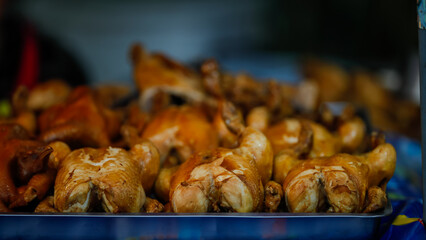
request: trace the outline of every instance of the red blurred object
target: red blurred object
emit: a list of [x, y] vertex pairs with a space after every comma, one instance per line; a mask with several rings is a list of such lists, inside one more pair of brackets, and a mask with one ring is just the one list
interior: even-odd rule
[[16, 83], [15, 88], [21, 85], [25, 86], [29, 89], [35, 86], [37, 82], [39, 73], [39, 54], [36, 40], [36, 36], [33, 26], [28, 25], [23, 29], [24, 33], [24, 41], [21, 62]]

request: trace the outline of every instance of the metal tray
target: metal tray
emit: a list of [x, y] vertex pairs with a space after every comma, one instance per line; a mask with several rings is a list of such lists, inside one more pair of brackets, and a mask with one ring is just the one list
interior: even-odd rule
[[389, 200], [385, 209], [379, 213], [357, 214], [349, 214], [303, 213], [299, 214], [289, 213], [251, 213], [247, 214], [231, 213], [189, 214], [108, 214], [104, 213], [70, 214], [48, 214], [16, 213], [0, 214], [0, 239], [6, 239], [24, 238], [29, 239], [174, 239], [178, 238], [189, 239], [215, 239], [219, 238], [228, 239], [258, 239], [262, 238], [275, 239], [377, 239], [380, 225], [383, 224], [383, 217], [389, 216], [392, 212], [392, 206]]

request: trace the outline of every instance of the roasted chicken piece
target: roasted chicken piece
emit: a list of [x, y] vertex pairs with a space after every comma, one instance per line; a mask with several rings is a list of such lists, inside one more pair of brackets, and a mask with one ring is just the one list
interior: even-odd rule
[[0, 119], [0, 124], [18, 124], [22, 126], [29, 134], [34, 135], [37, 129], [37, 123], [35, 114], [32, 110], [28, 108], [28, 96], [29, 92], [27, 88], [23, 86], [19, 86], [12, 95], [11, 104], [12, 111], [5, 116]]
[[230, 84], [225, 90], [225, 95], [228, 100], [232, 102], [243, 110], [243, 112], [247, 112], [254, 107], [262, 105], [267, 101], [267, 97], [268, 91], [267, 84], [260, 82], [256, 81], [254, 78], [247, 74], [242, 74], [237, 75], [232, 78], [228, 76], [227, 79], [232, 79], [232, 81], [228, 80]]
[[347, 72], [339, 66], [335, 64], [331, 63], [324, 62], [314, 59], [308, 59], [304, 64], [304, 69], [306, 77], [312, 81], [316, 83], [319, 89], [319, 96], [320, 102], [330, 102], [341, 101], [347, 99], [348, 91], [350, 88], [350, 78]]
[[273, 159], [273, 150], [271, 145], [268, 139], [260, 131], [253, 128], [244, 126], [242, 117], [239, 110], [231, 103], [226, 101], [221, 103], [222, 107], [222, 116], [227, 127], [231, 132], [239, 137], [238, 143], [239, 147], [234, 150], [239, 151], [243, 148], [243, 152], [251, 154], [250, 158], [253, 158], [257, 167], [259, 173], [261, 177], [263, 184], [265, 184], [270, 180], [272, 175]]
[[173, 211], [178, 212], [245, 212], [260, 211], [263, 203], [263, 185], [260, 177], [253, 160], [255, 160], [240, 155], [231, 150], [220, 148], [209, 152], [203, 152], [194, 154], [189, 160], [182, 164], [172, 179], [170, 191], [170, 199]]
[[[230, 148], [234, 148], [238, 146], [238, 135], [232, 132], [228, 127], [223, 116], [225, 100], [219, 100], [217, 110], [214, 116], [213, 123], [214, 128], [216, 131], [218, 135], [219, 140], [219, 144], [221, 147]], [[242, 117], [240, 112], [237, 112], [233, 115], [238, 114], [239, 116], [237, 121], [241, 121], [238, 126], [242, 126]]]
[[386, 193], [383, 189], [377, 186], [373, 186], [368, 189], [366, 202], [365, 206], [366, 206], [363, 211], [365, 213], [374, 212], [378, 210], [382, 209], [386, 206], [387, 202], [387, 198]]
[[40, 200], [44, 198], [45, 194], [49, 190], [53, 183], [55, 175], [55, 170], [48, 167], [48, 159], [53, 150], [51, 147], [41, 142], [30, 140], [27, 131], [19, 125], [13, 124], [2, 124], [0, 127], [0, 149], [2, 153], [0, 160], [0, 200], [3, 206], [10, 208], [23, 207], [37, 198]]
[[340, 138], [329, 131], [323, 126], [319, 124], [312, 121], [308, 121], [308, 123], [313, 132], [313, 136], [312, 147], [308, 155], [310, 158], [323, 157], [331, 156], [341, 151], [341, 143]]
[[[287, 96], [287, 86], [282, 86], [275, 81], [271, 80], [266, 82], [262, 81], [258, 81], [249, 75], [243, 74], [232, 75], [220, 72], [219, 65], [213, 58], [204, 62], [201, 67], [201, 74], [202, 72], [204, 86], [207, 92], [215, 99], [221, 101], [225, 99], [231, 102], [241, 109], [244, 114], [247, 114], [253, 108], [261, 106], [266, 106], [268, 110], [272, 113], [274, 117], [280, 117], [287, 116], [293, 112], [290, 99]], [[208, 104], [213, 105], [211, 101], [212, 99], [207, 98], [206, 100]]]
[[84, 146], [97, 147], [105, 147], [110, 145], [111, 139], [118, 135], [121, 121], [119, 116], [114, 112], [104, 106], [96, 100], [91, 90], [87, 87], [77, 87], [71, 94], [65, 103], [53, 106], [42, 113], [39, 118], [39, 122], [41, 134], [39, 138], [43, 141], [50, 142], [60, 140], [74, 147]]
[[284, 180], [287, 176], [291, 169], [301, 162], [304, 160], [302, 160], [297, 158], [297, 157], [294, 153], [284, 150], [274, 156], [273, 175], [273, 180], [279, 184], [283, 184]]
[[261, 107], [256, 107], [252, 109], [251, 109], [246, 118], [246, 125], [254, 128], [260, 131], [265, 133], [269, 126], [271, 115], [268, 109], [264, 106], [259, 106]]
[[126, 98], [130, 93], [130, 87], [124, 85], [112, 84], [103, 84], [105, 85], [100, 85], [95, 87], [93, 91], [96, 99], [104, 105], [104, 106], [111, 107], [115, 104], [122, 99]]
[[124, 125], [129, 125], [133, 127], [137, 130], [137, 135], [141, 135], [144, 129], [149, 121], [151, 116], [147, 113], [142, 111], [141, 110], [138, 105], [138, 104], [133, 103], [128, 106], [127, 118]]
[[296, 154], [296, 155], [305, 154], [311, 151], [311, 147], [313, 143], [313, 138], [316, 138], [313, 135], [313, 130], [310, 123], [304, 120], [291, 118], [287, 118], [274, 125], [267, 128], [265, 134], [270, 141], [274, 150], [275, 155], [284, 150]]
[[269, 181], [265, 186], [265, 202], [264, 211], [267, 212], [277, 212], [279, 207], [281, 203], [282, 198], [284, 195], [282, 188], [282, 185], [274, 181]]
[[347, 153], [356, 153], [363, 152], [367, 141], [366, 136], [367, 134], [366, 125], [360, 117], [356, 115], [356, 111], [354, 106], [350, 104], [346, 104], [334, 105], [334, 108], [339, 109], [343, 108], [343, 110], [339, 112], [339, 115], [335, 115], [330, 109], [333, 104], [323, 104], [320, 108], [320, 117], [322, 124], [330, 130], [335, 131], [337, 135], [340, 139], [341, 145], [341, 151]]
[[137, 129], [130, 126], [122, 125], [121, 132], [128, 147], [130, 147], [130, 151], [133, 155], [138, 157], [137, 161], [141, 163], [142, 170], [143, 174], [142, 179], [142, 184], [146, 193], [150, 193], [159, 172], [160, 166], [160, 155], [157, 148], [150, 142], [139, 137], [137, 131]]
[[224, 119], [230, 129], [240, 136], [240, 145], [234, 149], [219, 148], [212, 151], [200, 152], [192, 155], [190, 159], [181, 165], [175, 174], [172, 179], [170, 191], [170, 199], [172, 206], [174, 212], [200, 212], [217, 211], [248, 212], [261, 210], [263, 202], [263, 186], [270, 178], [272, 171], [272, 160], [273, 156], [272, 149], [268, 140], [261, 132], [250, 127], [240, 126], [241, 122], [235, 114], [236, 110], [234, 106], [228, 103], [224, 105]]
[[338, 134], [341, 140], [342, 148], [342, 152], [352, 153], [356, 152], [362, 145], [365, 140], [366, 134], [366, 126], [364, 122], [361, 118], [357, 117], [353, 117], [353, 118], [343, 122], [338, 128]]
[[54, 207], [54, 200], [53, 196], [48, 196], [42, 201], [38, 204], [34, 212], [39, 213], [54, 213], [58, 212]]
[[159, 202], [158, 200], [147, 197], [143, 207], [146, 213], [159, 213], [164, 211], [164, 205]]
[[[372, 151], [366, 154], [360, 156], [356, 156], [347, 154], [338, 154], [325, 158], [316, 158], [302, 161], [290, 171], [284, 181], [283, 188], [287, 205], [290, 212], [320, 212], [322, 211], [344, 213], [357, 212], [362, 212], [367, 204], [367, 211], [372, 211], [384, 207], [383, 195], [385, 190], [386, 184], [392, 176], [395, 169], [396, 159], [396, 153], [394, 148], [389, 144], [382, 144]], [[377, 190], [377, 186], [381, 186], [381, 192]], [[367, 190], [369, 190], [369, 193], [366, 197]]]
[[218, 139], [217, 134], [204, 113], [199, 107], [185, 105], [180, 107], [172, 106], [158, 113], [147, 125], [141, 136], [144, 139], [148, 139], [159, 149], [161, 160], [163, 162], [172, 150], [175, 150], [181, 163], [187, 160], [193, 153], [208, 150], [212, 150], [218, 146]]
[[36, 111], [44, 110], [54, 105], [62, 103], [66, 100], [71, 92], [71, 87], [67, 83], [62, 80], [58, 79], [54, 79], [41, 83], [37, 84], [29, 93], [27, 101], [27, 105], [29, 109]]
[[30, 133], [34, 135], [37, 130], [37, 120], [35, 112], [46, 109], [54, 105], [65, 101], [69, 94], [71, 89], [66, 83], [61, 80], [51, 80], [37, 85], [30, 91], [24, 86], [19, 86], [13, 94], [12, 99], [13, 116], [9, 119], [2, 119], [1, 122], [6, 123], [16, 123], [22, 126]]
[[139, 212], [144, 204], [146, 198], [143, 186], [146, 174], [150, 171], [147, 166], [151, 162], [160, 162], [151, 158], [159, 157], [156, 149], [150, 142], [144, 142], [133, 145], [129, 152], [122, 149], [109, 147], [100, 149], [86, 148], [75, 150], [69, 154], [66, 158], [60, 165], [55, 183], [54, 202], [55, 208], [61, 212], [85, 212], [100, 208], [96, 203], [100, 203], [104, 211], [113, 213], [122, 212]]
[[131, 56], [134, 67], [134, 79], [140, 93], [140, 105], [142, 109], [149, 112], [152, 106], [152, 100], [157, 93], [161, 91], [181, 98], [191, 103], [204, 101], [205, 95], [200, 77], [194, 72], [186, 67], [160, 54], [149, 54], [139, 45], [134, 45], [131, 50]]
[[171, 167], [164, 167], [160, 169], [157, 179], [156, 179], [154, 187], [156, 196], [163, 202], [169, 202], [170, 183], [173, 176], [176, 171], [178, 170], [179, 166], [175, 166]]

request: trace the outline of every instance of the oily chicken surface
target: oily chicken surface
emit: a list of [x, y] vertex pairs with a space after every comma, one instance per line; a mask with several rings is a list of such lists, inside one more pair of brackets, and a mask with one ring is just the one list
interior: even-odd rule
[[[290, 212], [321, 212], [321, 211], [346, 213], [357, 212], [362, 212], [367, 204], [367, 211], [373, 211], [384, 207], [386, 203], [385, 190], [386, 184], [392, 176], [395, 168], [396, 158], [396, 153], [394, 148], [389, 144], [381, 144], [372, 151], [366, 154], [359, 156], [344, 154], [337, 154], [330, 157], [318, 158], [306, 160], [295, 160], [299, 163], [289, 171], [284, 181], [283, 186], [286, 202]], [[368, 195], [366, 195], [368, 189]]]
[[99, 202], [104, 211], [113, 213], [122, 212], [139, 212], [145, 201], [145, 192], [143, 186], [144, 175], [151, 166], [147, 166], [147, 163], [155, 163], [159, 164], [159, 160], [154, 161], [150, 158], [154, 157], [158, 158], [158, 154], [151, 153], [157, 151], [151, 143], [145, 142], [133, 146], [129, 152], [119, 148], [104, 148], [98, 149], [86, 148], [75, 150], [69, 154], [61, 164], [58, 171], [58, 175], [55, 182], [54, 205], [61, 212], [82, 212], [91, 211]]
[[269, 142], [261, 132], [250, 127], [246, 127], [241, 135], [240, 144], [237, 148], [233, 149], [218, 148], [212, 151], [203, 152], [192, 155], [190, 159], [181, 165], [172, 179], [170, 191], [170, 199], [172, 206], [174, 212], [203, 212], [216, 211], [245, 212], [260, 211], [263, 203], [264, 191], [262, 180], [262, 176], [271, 175], [267, 172], [259, 171], [260, 168], [265, 169], [263, 162], [272, 163], [272, 149]]
[[180, 162], [186, 161], [193, 153], [208, 150], [212, 150], [218, 146], [218, 136], [211, 124], [204, 113], [199, 107], [185, 105], [183, 106], [173, 106], [166, 109], [157, 114], [147, 125], [141, 136], [144, 139], [149, 139], [159, 150], [162, 162], [163, 162], [169, 154], [171, 150], [175, 150], [177, 152]]
[[95, 99], [92, 90], [84, 86], [75, 88], [65, 103], [53, 106], [42, 113], [39, 118], [39, 124], [41, 133], [39, 137], [43, 142], [50, 142], [59, 140], [71, 145], [76, 146], [103, 147], [110, 145], [111, 139], [119, 133], [120, 121], [120, 117], [104, 106]]

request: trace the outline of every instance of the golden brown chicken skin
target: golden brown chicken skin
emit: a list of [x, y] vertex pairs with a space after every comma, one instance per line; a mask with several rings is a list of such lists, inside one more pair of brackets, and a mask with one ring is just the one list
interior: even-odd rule
[[133, 146], [129, 152], [119, 148], [103, 148], [99, 149], [87, 148], [75, 150], [69, 154], [66, 158], [60, 165], [55, 183], [54, 203], [55, 208], [61, 212], [84, 212], [99, 208], [99, 202], [104, 211], [113, 213], [122, 212], [139, 212], [145, 201], [145, 192], [143, 187], [144, 175], [148, 172], [146, 168], [147, 163], [154, 162], [160, 162], [149, 158], [158, 157], [158, 153], [152, 153], [157, 151], [151, 143], [145, 142]]
[[172, 206], [174, 212], [245, 212], [260, 211], [263, 203], [263, 186], [260, 177], [254, 164], [251, 159], [247, 159], [226, 149], [218, 149], [211, 152], [206, 152], [195, 154], [186, 162], [182, 164], [172, 179], [170, 193], [170, 199]]
[[87, 87], [77, 87], [71, 94], [65, 103], [51, 107], [42, 113], [39, 118], [39, 122], [41, 134], [39, 138], [43, 141], [50, 142], [60, 140], [70, 145], [79, 146], [102, 147], [109, 146], [112, 138], [118, 135], [121, 120], [117, 114], [105, 107], [95, 99], [92, 91]]
[[163, 202], [169, 202], [170, 183], [173, 176], [176, 171], [178, 170], [179, 166], [175, 166], [171, 167], [164, 167], [160, 169], [157, 179], [156, 179], [154, 187], [156, 196]]
[[212, 151], [202, 152], [192, 155], [190, 159], [181, 165], [172, 179], [170, 191], [170, 199], [172, 206], [174, 212], [202, 212], [217, 211], [245, 212], [260, 211], [263, 204], [263, 185], [262, 180], [268, 181], [271, 175], [271, 170], [273, 153], [269, 142], [263, 134], [257, 130], [247, 127], [240, 136], [240, 145], [235, 149], [231, 149], [219, 148]]
[[311, 126], [307, 121], [299, 119], [291, 118], [287, 118], [276, 124], [271, 126], [266, 129], [265, 134], [270, 141], [274, 150], [274, 154], [278, 154], [280, 152], [284, 150], [291, 152], [298, 155], [310, 152], [313, 140], [313, 130]]
[[264, 211], [267, 212], [277, 212], [284, 194], [282, 189], [282, 185], [274, 181], [269, 181], [265, 186], [265, 198]]
[[158, 148], [162, 162], [163, 162], [172, 150], [176, 151], [181, 163], [187, 160], [193, 153], [208, 150], [212, 150], [218, 146], [218, 139], [217, 134], [204, 113], [200, 108], [191, 106], [184, 105], [179, 107], [174, 106], [166, 109], [157, 114], [147, 125], [141, 136], [144, 139], [148, 139]]
[[394, 148], [389, 144], [383, 144], [378, 146], [372, 151], [363, 155], [357, 156], [346, 154], [337, 154], [330, 157], [318, 158], [303, 160], [290, 171], [284, 181], [283, 187], [288, 208], [292, 212], [322, 212], [322, 211], [343, 213], [358, 212], [364, 211], [369, 212], [382, 208], [386, 205], [385, 190], [386, 184], [393, 175], [396, 162], [396, 153]]

